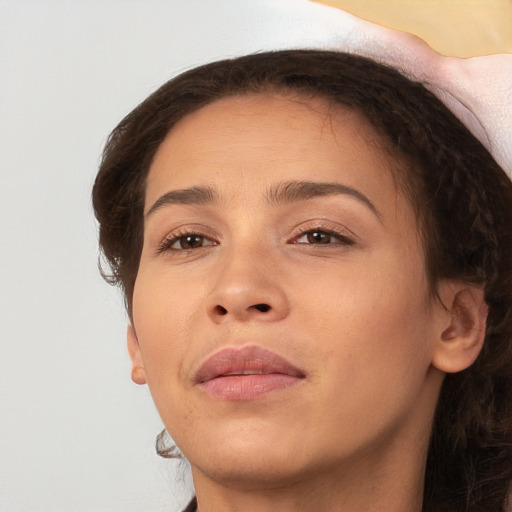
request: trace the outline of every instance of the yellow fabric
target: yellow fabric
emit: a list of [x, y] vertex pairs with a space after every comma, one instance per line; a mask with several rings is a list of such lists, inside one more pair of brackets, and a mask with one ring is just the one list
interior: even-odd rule
[[496, 53], [512, 52], [512, 0], [312, 0], [343, 9], [359, 17], [388, 27], [413, 33], [423, 39], [434, 49], [440, 53], [451, 56], [466, 57]]

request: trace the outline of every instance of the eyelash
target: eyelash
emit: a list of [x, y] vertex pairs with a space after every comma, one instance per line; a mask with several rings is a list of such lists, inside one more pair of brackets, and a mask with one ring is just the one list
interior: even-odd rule
[[[159, 245], [157, 252], [162, 253], [167, 251], [186, 252], [219, 245], [212, 237], [196, 231], [190, 231], [184, 230], [173, 233], [164, 239]], [[354, 239], [329, 227], [318, 226], [308, 229], [302, 229], [292, 238], [290, 243], [298, 245], [309, 245], [314, 246], [335, 245], [352, 246], [356, 243]], [[177, 248], [171, 247], [176, 243], [184, 241], [188, 237], [198, 237], [202, 242], [209, 241], [207, 245], [200, 245], [199, 247]], [[327, 243], [318, 242], [320, 243], [309, 242], [299, 242], [300, 239], [309, 235], [314, 236], [316, 235], [322, 236], [327, 235], [330, 241]]]
[[[297, 235], [293, 239], [293, 244], [310, 245], [316, 246], [321, 245], [340, 245], [351, 246], [355, 244], [355, 240], [340, 232], [331, 228], [317, 227], [315, 228], [303, 230]], [[308, 240], [309, 243], [303, 242], [299, 242], [299, 240], [310, 235], [314, 236], [315, 235], [327, 235], [331, 240], [333, 239], [337, 240], [335, 242], [323, 243], [322, 242], [316, 243], [311, 242]]]
[[[157, 252], [160, 253], [168, 251], [186, 252], [191, 251], [205, 247], [208, 247], [218, 245], [218, 242], [214, 241], [211, 237], [198, 232], [192, 231], [188, 231], [184, 230], [173, 233], [164, 239], [159, 245]], [[189, 248], [173, 248], [172, 246], [177, 242], [185, 240], [188, 237], [197, 237], [207, 241], [212, 242], [206, 245], [202, 245], [196, 248], [193, 247]]]

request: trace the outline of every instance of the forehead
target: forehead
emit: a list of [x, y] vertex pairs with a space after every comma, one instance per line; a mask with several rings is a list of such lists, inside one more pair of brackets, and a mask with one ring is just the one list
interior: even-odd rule
[[224, 98], [214, 102], [187, 116], [177, 123], [163, 141], [153, 160], [148, 177], [146, 195], [146, 212], [162, 193], [198, 186], [208, 186], [220, 190], [223, 196], [235, 200], [243, 197], [247, 201], [277, 183], [291, 181], [311, 181], [334, 182], [362, 190], [367, 195], [396, 204], [397, 192], [392, 170], [397, 164], [384, 148], [384, 141], [359, 113], [338, 106], [334, 107], [325, 100], [264, 94], [254, 94]]

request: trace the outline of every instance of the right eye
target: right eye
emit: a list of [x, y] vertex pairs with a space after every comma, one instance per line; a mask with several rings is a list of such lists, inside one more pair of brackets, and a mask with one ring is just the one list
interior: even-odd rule
[[173, 234], [163, 240], [159, 248], [159, 252], [163, 252], [168, 250], [177, 251], [185, 251], [197, 249], [207, 246], [212, 246], [217, 245], [217, 243], [201, 234], [195, 233], [186, 233], [182, 234]]

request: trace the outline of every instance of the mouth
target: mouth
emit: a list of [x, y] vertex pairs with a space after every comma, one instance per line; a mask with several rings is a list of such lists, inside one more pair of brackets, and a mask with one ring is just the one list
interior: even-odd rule
[[285, 359], [272, 351], [258, 346], [251, 345], [240, 347], [231, 347], [223, 349], [209, 357], [196, 373], [195, 382], [209, 395], [222, 400], [252, 400], [274, 392], [285, 390], [301, 382], [305, 377], [305, 373]]

